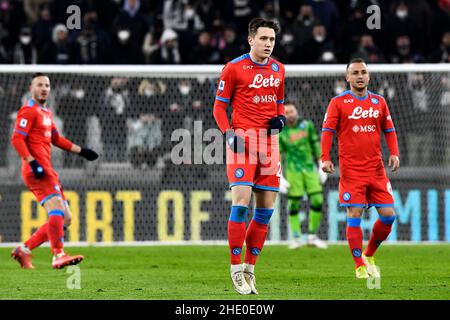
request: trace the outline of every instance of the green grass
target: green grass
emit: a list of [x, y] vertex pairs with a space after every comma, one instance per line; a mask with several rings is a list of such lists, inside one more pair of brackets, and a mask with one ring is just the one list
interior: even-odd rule
[[353, 264], [348, 248], [344, 245], [333, 245], [327, 250], [303, 248], [292, 251], [281, 245], [267, 245], [257, 263], [256, 272], [259, 295], [241, 296], [234, 292], [229, 277], [229, 265], [228, 250], [226, 246], [168, 246], [146, 247], [96, 247], [66, 248], [69, 253], [85, 255], [85, 260], [80, 264], [81, 276], [81, 289], [67, 289], [66, 283], [70, 274], [63, 270], [51, 270], [51, 259], [49, 247], [34, 250], [34, 270], [22, 270], [16, 261], [10, 258], [10, 248], [0, 248], [0, 299], [7, 299], [204, 299], [209, 300], [244, 299], [248, 300], [267, 299], [450, 299], [450, 245], [384, 245], [376, 257], [382, 272], [381, 289], [368, 290], [366, 280], [355, 280]]

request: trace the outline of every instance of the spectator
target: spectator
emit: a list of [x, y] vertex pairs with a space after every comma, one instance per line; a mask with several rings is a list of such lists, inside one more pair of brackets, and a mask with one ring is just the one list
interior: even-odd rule
[[39, 13], [41, 9], [42, 8], [50, 2], [50, 0], [24, 0], [23, 3], [23, 8], [25, 13], [27, 17], [28, 24], [32, 24], [36, 23], [39, 19]]
[[324, 26], [326, 30], [327, 34], [329, 34], [330, 38], [334, 38], [339, 30], [339, 24], [340, 16], [337, 7], [333, 1], [327, 0], [319, 0], [321, 1], [313, 0], [308, 0], [307, 3], [311, 5], [315, 16]]
[[39, 11], [39, 19], [33, 24], [32, 28], [32, 32], [34, 43], [38, 50], [42, 49], [43, 47], [52, 42], [51, 36], [54, 25], [54, 23], [52, 20], [49, 8], [47, 6], [43, 6]]
[[222, 51], [221, 49], [222, 59], [222, 63], [226, 63], [232, 60], [242, 54], [244, 50], [238, 43], [235, 30], [231, 27], [226, 27], [224, 30], [225, 47]]
[[40, 53], [39, 58], [39, 63], [44, 64], [68, 64], [72, 63], [71, 52], [71, 48], [69, 44], [68, 37], [68, 31], [66, 27], [62, 24], [58, 24], [53, 28], [52, 35], [52, 42], [45, 44]]
[[295, 40], [296, 45], [301, 46], [307, 41], [312, 38], [312, 32], [313, 28], [316, 23], [316, 19], [314, 15], [313, 10], [311, 5], [303, 4], [300, 8], [299, 13], [296, 20], [294, 21], [292, 29], [294, 34]]
[[126, 153], [126, 137], [123, 133], [127, 131], [126, 120], [131, 112], [130, 108], [131, 108], [128, 88], [126, 88], [127, 82], [127, 78], [113, 77], [111, 81], [110, 85], [103, 94], [103, 100], [98, 111], [98, 117], [100, 121], [102, 135], [102, 139], [105, 156], [106, 161], [124, 161]]
[[140, 114], [139, 118], [136, 120], [132, 120], [129, 122], [128, 137], [128, 148], [129, 160], [134, 168], [142, 168], [143, 163], [147, 164], [147, 168], [151, 168], [156, 164], [157, 160], [161, 153], [160, 149], [162, 141], [161, 119], [156, 118], [155, 115], [149, 112], [145, 112]]
[[30, 28], [22, 28], [19, 37], [19, 42], [17, 42], [14, 48], [13, 55], [13, 64], [37, 64], [37, 50], [32, 40], [32, 34]]
[[327, 34], [326, 30], [324, 26], [320, 24], [316, 24], [313, 28], [312, 39], [308, 40], [304, 44], [301, 48], [297, 48], [293, 55], [292, 60], [297, 63], [301, 63], [310, 64], [324, 62], [331, 62], [335, 60], [333, 44], [331, 40], [327, 38]]
[[433, 52], [432, 53], [429, 60], [433, 63], [450, 63], [450, 31], [446, 31], [442, 36], [441, 42], [438, 48]]
[[102, 29], [97, 27], [97, 15], [94, 11], [86, 13], [83, 17], [83, 26], [82, 30], [73, 34], [73, 59], [76, 64], [105, 64], [109, 55], [110, 43], [109, 35], [105, 33]]
[[116, 36], [113, 41], [113, 45], [112, 50], [115, 53], [112, 57], [112, 63], [117, 64], [142, 64], [144, 60], [142, 55], [141, 46], [131, 39], [131, 30], [124, 28], [118, 28]]
[[372, 35], [368, 34], [364, 34], [366, 35], [361, 36], [360, 43], [358, 49], [352, 56], [352, 58], [360, 57], [362, 58], [369, 63], [382, 63], [384, 62], [384, 58], [381, 51], [375, 44]]
[[218, 63], [220, 56], [219, 52], [215, 50], [211, 45], [211, 36], [209, 32], [204, 31], [200, 33], [198, 39], [198, 43], [192, 50], [190, 56], [189, 63], [194, 64], [209, 64]]
[[130, 33], [130, 39], [126, 41], [130, 43], [134, 43], [133, 48], [137, 46], [141, 47], [143, 43], [144, 37], [148, 28], [148, 24], [146, 19], [140, 10], [141, 6], [141, 0], [125, 0], [123, 5], [123, 9], [119, 13], [116, 18], [113, 24], [112, 32], [117, 33], [122, 30], [127, 29]]
[[394, 63], [416, 63], [423, 62], [423, 58], [420, 54], [411, 52], [410, 40], [408, 36], [404, 35], [405, 36], [399, 36], [396, 40], [396, 52], [391, 57], [391, 62]]
[[178, 40], [178, 35], [174, 30], [170, 29], [165, 29], [162, 34], [160, 41], [160, 46], [158, 50], [154, 51], [150, 59], [150, 63], [155, 64], [181, 64], [181, 57], [179, 49]]

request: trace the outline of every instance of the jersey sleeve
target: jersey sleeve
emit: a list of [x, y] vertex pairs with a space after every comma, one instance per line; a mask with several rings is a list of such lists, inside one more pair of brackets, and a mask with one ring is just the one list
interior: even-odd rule
[[321, 156], [321, 161], [331, 161], [331, 157], [330, 155], [332, 144], [333, 138], [333, 134], [337, 131], [339, 124], [339, 111], [335, 99], [332, 99], [329, 104], [327, 110], [325, 114], [323, 123], [322, 127], [321, 150], [322, 151]]
[[390, 111], [385, 100], [383, 98], [383, 116], [381, 124], [381, 128], [385, 133], [395, 131], [395, 127], [391, 116]]
[[336, 133], [336, 131], [339, 125], [339, 112], [337, 104], [335, 99], [332, 99], [329, 104], [326, 111], [322, 127], [322, 132], [327, 131], [334, 133]]
[[25, 158], [31, 155], [31, 154], [25, 142], [25, 140], [29, 133], [37, 116], [36, 110], [31, 107], [22, 107], [18, 112], [11, 140], [11, 143], [18, 153], [21, 158]]
[[219, 81], [218, 87], [216, 93], [215, 101], [214, 106], [227, 106], [230, 102], [234, 91], [235, 83], [234, 69], [232, 64], [228, 63], [223, 69]]
[[51, 130], [52, 138], [52, 144], [66, 151], [71, 151], [71, 150], [73, 143], [67, 139], [60, 135], [54, 123], [52, 123], [52, 132]]
[[282, 67], [282, 80], [280, 85], [278, 89], [277, 96], [277, 114], [279, 115], [283, 115], [285, 114], [284, 105], [284, 101], [285, 81], [285, 70], [283, 65]]

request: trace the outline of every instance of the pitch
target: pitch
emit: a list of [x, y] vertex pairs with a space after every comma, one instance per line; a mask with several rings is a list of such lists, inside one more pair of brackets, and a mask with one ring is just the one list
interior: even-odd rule
[[[265, 247], [256, 270], [259, 295], [239, 295], [233, 290], [229, 276], [228, 246], [160, 246], [138, 247], [68, 247], [66, 251], [85, 255], [85, 259], [73, 273], [67, 273], [72, 269], [51, 270], [51, 257], [49, 248], [40, 248], [33, 251], [35, 270], [21, 270], [17, 262], [9, 257], [12, 248], [0, 248], [0, 299], [139, 299], [204, 300], [311, 299], [450, 299], [450, 244], [432, 245], [384, 245], [376, 258], [381, 270], [381, 280], [378, 284], [374, 282], [368, 285], [367, 280], [355, 280], [353, 264], [346, 245], [332, 245], [326, 250], [306, 247], [291, 251], [282, 245], [269, 245]], [[79, 270], [79, 289], [76, 289], [77, 280], [73, 278]]]

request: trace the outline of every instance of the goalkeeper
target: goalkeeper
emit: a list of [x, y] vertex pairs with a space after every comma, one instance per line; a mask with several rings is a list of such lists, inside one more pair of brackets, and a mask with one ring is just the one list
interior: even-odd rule
[[313, 122], [305, 119], [300, 119], [296, 106], [290, 102], [285, 104], [285, 113], [287, 121], [287, 125], [283, 131], [279, 134], [279, 142], [280, 152], [282, 159], [283, 170], [285, 177], [281, 177], [280, 186], [280, 192], [288, 194], [288, 203], [289, 219], [292, 241], [288, 248], [294, 249], [306, 244], [301, 238], [301, 233], [299, 213], [301, 201], [304, 198], [305, 192], [310, 203], [309, 220], [309, 234], [307, 238], [307, 245], [325, 249], [328, 245], [317, 237], [317, 232], [320, 225], [322, 213], [323, 196], [322, 185], [327, 179], [327, 175], [320, 170], [319, 160], [321, 155], [320, 144]]

